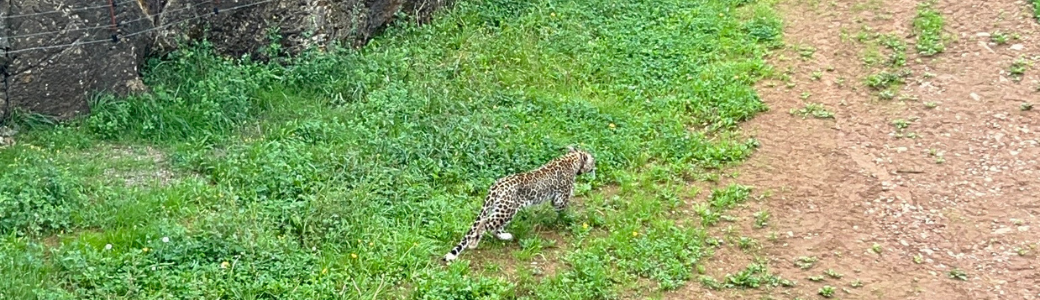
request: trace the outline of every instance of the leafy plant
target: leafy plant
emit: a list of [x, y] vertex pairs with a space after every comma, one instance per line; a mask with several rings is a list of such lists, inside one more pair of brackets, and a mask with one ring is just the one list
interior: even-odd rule
[[771, 215], [767, 210], [762, 210], [760, 211], [755, 213], [754, 216], [755, 220], [754, 223], [754, 227], [757, 228], [762, 228], [767, 226]]
[[917, 42], [916, 47], [919, 53], [925, 56], [932, 56], [945, 51], [944, 36], [943, 38], [944, 19], [938, 10], [933, 9], [931, 2], [926, 2], [919, 5], [917, 9], [917, 14], [913, 22], [914, 29], [917, 33]]
[[1009, 36], [1005, 33], [999, 30], [992, 32], [990, 37], [990, 41], [998, 45], [1002, 45], [1007, 43], [1009, 38]]
[[1013, 81], [1020, 81], [1026, 70], [1030, 64], [1028, 60], [1020, 57], [1013, 61], [1010, 66], [1008, 71]]
[[835, 288], [830, 286], [824, 286], [819, 289], [818, 294], [826, 298], [830, 298], [834, 296], [835, 292]]

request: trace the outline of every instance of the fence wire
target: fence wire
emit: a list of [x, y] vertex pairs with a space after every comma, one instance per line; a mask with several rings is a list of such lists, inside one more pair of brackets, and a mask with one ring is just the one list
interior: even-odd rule
[[[108, 8], [112, 5], [107, 4], [95, 6], [75, 8], [64, 10], [59, 7], [59, 9], [50, 11], [23, 14], [13, 15], [4, 15], [0, 14], [0, 20], [5, 19], [11, 19], [25, 17], [45, 15], [49, 14], [64, 13], [68, 13], [91, 10], [94, 9]], [[137, 0], [128, 0], [116, 3], [115, 5], [118, 6], [128, 3], [137, 2]]]
[[[39, 46], [35, 47], [16, 49], [0, 49], [0, 55], [8, 55], [36, 51], [54, 49], [60, 49], [79, 46], [103, 43], [119, 43], [110, 38], [82, 41], [76, 41], [71, 43]], [[89, 27], [64, 30], [59, 30], [11, 36], [0, 36], [0, 41], [7, 40], [9, 45], [12, 39], [18, 39], [59, 33], [66, 34], [72, 32], [85, 31], [94, 29], [111, 28], [112, 25], [106, 23], [102, 20], [97, 20], [100, 25]], [[117, 34], [118, 37], [124, 38], [128, 38], [154, 31], [163, 30], [170, 27], [198, 19], [203, 17], [215, 15], [217, 10], [197, 15], [177, 21], [143, 30], [124, 34]], [[174, 10], [161, 12], [157, 14], [149, 15], [128, 21], [124, 21], [117, 23], [121, 26], [144, 20], [150, 20], [163, 14], [177, 12], [192, 9], [198, 9], [202, 6], [195, 6], [194, 5]], [[216, 7], [221, 12], [229, 12], [256, 6], [267, 3], [273, 2], [278, 0], [262, 0], [251, 3], [228, 7]], [[0, 16], [3, 18], [10, 18], [40, 15], [52, 13], [64, 12], [60, 10], [54, 11], [6, 16]], [[110, 7], [110, 5], [103, 5], [94, 7], [86, 7], [70, 10], [77, 11]], [[120, 3], [132, 2], [137, 0], [132, 0]]]

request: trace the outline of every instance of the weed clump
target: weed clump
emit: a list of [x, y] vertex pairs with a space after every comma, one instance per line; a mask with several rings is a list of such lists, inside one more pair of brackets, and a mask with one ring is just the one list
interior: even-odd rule
[[931, 2], [926, 2], [919, 5], [917, 9], [917, 14], [913, 21], [913, 25], [917, 35], [917, 43], [916, 47], [919, 53], [925, 56], [932, 56], [945, 51], [945, 45], [943, 33], [944, 23], [944, 19], [938, 10], [933, 9]]

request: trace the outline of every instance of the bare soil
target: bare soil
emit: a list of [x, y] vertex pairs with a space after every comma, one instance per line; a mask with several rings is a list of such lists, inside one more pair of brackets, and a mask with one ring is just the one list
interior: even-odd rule
[[[1040, 104], [1038, 68], [1030, 66], [1018, 82], [1008, 72], [1013, 61], [1021, 56], [1035, 64], [1040, 56], [1040, 28], [1027, 2], [1008, 0], [970, 1], [941, 0], [933, 6], [942, 13], [949, 38], [944, 52], [929, 58], [916, 54], [913, 21], [919, 1], [898, 0], [850, 1], [802, 1], [781, 2], [785, 20], [785, 40], [792, 46], [771, 58], [778, 71], [790, 70], [792, 86], [780, 81], [764, 82], [759, 92], [772, 110], [743, 125], [745, 132], [761, 141], [761, 149], [739, 169], [736, 181], [773, 194], [760, 205], [773, 215], [767, 229], [751, 229], [750, 209], [737, 226], [741, 234], [756, 237], [763, 245], [758, 251], [741, 251], [727, 245], [707, 262], [707, 275], [717, 278], [742, 270], [753, 258], [768, 258], [771, 271], [798, 282], [795, 287], [748, 290], [709, 290], [695, 282], [665, 297], [675, 299], [822, 299], [818, 291], [825, 284], [836, 288], [835, 299], [1040, 299], [1040, 260], [1037, 255], [1040, 238], [1040, 111], [1021, 109], [1024, 103]], [[879, 70], [864, 65], [865, 45], [850, 36], [862, 31], [895, 34], [907, 42], [907, 67], [913, 71], [895, 99], [883, 100], [863, 84], [865, 77]], [[835, 115], [833, 119], [795, 116], [788, 112], [809, 102], [820, 103]], [[999, 46], [990, 39], [997, 30], [1019, 37]], [[806, 271], [796, 266], [794, 262], [800, 257], [818, 257], [819, 261]], [[810, 46], [817, 49], [810, 58], [801, 57], [797, 46]], [[900, 119], [910, 122], [900, 137], [893, 122]], [[823, 275], [828, 268], [843, 276], [839, 279]], [[809, 281], [809, 276], [823, 276], [823, 281]], [[816, 70], [823, 74], [818, 81], [811, 76]], [[854, 280], [861, 280], [861, 287], [850, 286]]]

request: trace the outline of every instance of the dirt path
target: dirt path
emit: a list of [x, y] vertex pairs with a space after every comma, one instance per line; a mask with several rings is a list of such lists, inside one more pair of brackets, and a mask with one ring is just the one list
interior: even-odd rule
[[[1023, 103], [1040, 104], [1038, 68], [1027, 67], [1019, 82], [1009, 71], [1014, 60], [1022, 57], [1035, 63], [1040, 55], [1040, 29], [1027, 2], [1006, 0], [976, 1], [942, 1], [933, 5], [945, 19], [945, 30], [951, 37], [942, 53], [929, 58], [917, 54], [912, 21], [917, 13], [917, 0], [788, 2], [780, 5], [785, 14], [785, 38], [791, 47], [772, 59], [779, 71], [789, 70], [790, 81], [766, 82], [759, 90], [771, 109], [743, 127], [761, 141], [761, 150], [739, 170], [738, 181], [774, 193], [763, 205], [772, 215], [769, 229], [751, 229], [749, 221], [740, 223], [741, 231], [764, 242], [759, 252], [748, 254], [730, 247], [721, 249], [708, 266], [708, 274], [719, 278], [744, 268], [753, 257], [768, 257], [772, 272], [799, 282], [794, 288], [710, 291], [695, 282], [668, 297], [676, 299], [794, 299], [821, 299], [817, 292], [825, 284], [836, 288], [835, 299], [1040, 299], [1040, 261], [1037, 256], [1040, 231], [1040, 109], [1023, 110]], [[891, 100], [884, 100], [863, 84], [866, 77], [881, 68], [864, 66], [873, 48], [859, 39], [875, 33], [890, 33], [906, 42], [906, 67], [913, 72]], [[808, 102], [820, 103], [834, 115], [833, 119], [794, 116], [789, 110], [805, 108]], [[818, 261], [805, 271], [794, 263], [801, 257], [816, 257]], [[1006, 32], [1006, 45], [990, 41]], [[823, 274], [828, 269], [843, 275], [840, 279]], [[851, 285], [856, 279], [863, 283], [859, 288]], [[807, 280], [814, 275], [823, 281]]]

